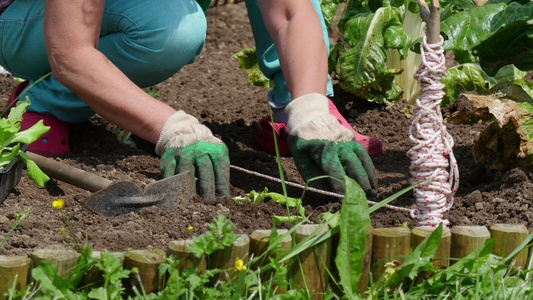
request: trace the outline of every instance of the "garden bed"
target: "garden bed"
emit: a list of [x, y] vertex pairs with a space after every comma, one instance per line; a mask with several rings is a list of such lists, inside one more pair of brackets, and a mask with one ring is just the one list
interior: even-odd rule
[[[273, 201], [254, 205], [247, 203], [237, 206], [232, 200], [215, 205], [207, 205], [200, 199], [195, 199], [177, 212], [161, 211], [155, 208], [144, 209], [139, 213], [107, 218], [86, 209], [79, 203], [90, 193], [54, 179], [41, 189], [24, 177], [0, 207], [0, 241], [7, 234], [16, 213], [25, 212], [30, 205], [34, 209], [8, 240], [3, 253], [9, 255], [29, 255], [37, 248], [68, 248], [59, 229], [63, 226], [58, 210], [52, 207], [52, 201], [61, 198], [66, 202], [62, 214], [70, 220], [70, 227], [81, 241], [87, 236], [88, 245], [98, 250], [123, 250], [130, 247], [164, 249], [169, 242], [189, 237], [188, 226], [194, 226], [193, 234], [200, 234], [208, 228], [204, 225], [220, 213], [228, 216], [236, 226], [236, 233], [250, 234], [257, 229], [270, 229], [272, 215], [286, 215], [286, 209]], [[254, 44], [246, 13], [244, 3], [215, 7], [208, 11], [208, 35], [205, 49], [194, 64], [186, 67], [179, 74], [152, 88], [160, 93], [160, 99], [197, 117], [228, 145], [232, 165], [279, 178], [275, 157], [259, 150], [255, 143], [255, 121], [267, 114], [266, 98], [268, 90], [249, 85], [246, 71], [237, 71], [237, 60], [231, 55]], [[473, 142], [486, 125], [449, 125], [448, 129], [455, 141], [454, 153], [459, 165], [461, 180], [454, 206], [446, 215], [452, 226], [463, 225], [489, 226], [497, 223], [533, 225], [531, 171], [524, 169], [494, 172], [487, 169], [490, 164], [475, 165], [471, 152]], [[70, 138], [72, 152], [58, 158], [62, 162], [98, 174], [111, 180], [130, 180], [142, 186], [159, 179], [158, 159], [153, 153], [153, 145], [132, 147], [119, 142], [113, 132], [115, 127], [96, 117], [89, 122], [73, 125]], [[402, 111], [404, 102], [392, 106], [369, 104], [365, 100], [357, 99], [337, 88], [334, 100], [340, 111], [359, 132], [382, 139], [388, 151], [374, 160], [379, 185], [377, 200], [383, 199], [409, 185], [409, 160], [405, 153], [412, 145], [408, 138], [409, 119]], [[261, 191], [266, 187], [271, 191], [281, 192], [280, 183], [233, 169], [231, 173], [232, 195], [237, 196], [254, 190]], [[394, 227], [397, 223], [412, 222], [407, 212], [381, 208], [371, 216], [373, 228]], [[322, 212], [338, 210], [340, 206], [335, 198], [306, 192], [306, 213], [316, 217]], [[287, 181], [303, 183], [290, 157], [281, 159]], [[0, 78], [0, 94], [3, 108], [16, 84], [12, 78]], [[415, 204], [412, 194], [408, 193], [390, 204], [407, 209]], [[299, 188], [289, 188], [289, 195], [295, 197], [301, 195]]]
[[[483, 226], [455, 226], [451, 229], [439, 227], [440, 243], [438, 236], [433, 237], [434, 228], [420, 227], [411, 230], [405, 227], [366, 229], [363, 233], [365, 240], [351, 255], [357, 255], [355, 251], [361, 251], [361, 269], [357, 271], [360, 275], [356, 288], [361, 292], [367, 291], [370, 282], [373, 288], [379, 287], [381, 281], [392, 279], [391, 274], [396, 272], [407, 278], [407, 272], [397, 269], [401, 265], [418, 269], [427, 258], [421, 256], [428, 248], [435, 247], [431, 263], [436, 269], [436, 273], [424, 273], [439, 276], [440, 271], [460, 274], [463, 267], [474, 263], [490, 265], [493, 270], [507, 267], [493, 264], [477, 255], [488, 256], [487, 252], [480, 249], [490, 245], [493, 254], [512, 257], [511, 264], [519, 270], [530, 270], [533, 259], [531, 250], [523, 248], [529, 233], [525, 225], [494, 224], [489, 229]], [[223, 289], [224, 283], [236, 284], [235, 277], [248, 269], [241, 266], [246, 265], [256, 272], [273, 265], [264, 256], [281, 261], [308, 239], [312, 239], [330, 231], [327, 226], [311, 224], [299, 225], [292, 234], [287, 230], [278, 230], [279, 238], [268, 230], [256, 230], [249, 235], [243, 234], [236, 236], [234, 242], [207, 255], [197, 255], [191, 246], [198, 246], [201, 242], [188, 239], [172, 241], [163, 249], [133, 249], [112, 253], [117, 263], [126, 270], [138, 269], [123, 280], [127, 292], [131, 295], [131, 286], [148, 293], [156, 293], [165, 289], [165, 277], [159, 271], [167, 259], [179, 261], [175, 266], [183, 277], [190, 269], [195, 274], [206, 274], [214, 269], [221, 270], [211, 279], [215, 289]], [[80, 275], [81, 281], [79, 287], [92, 286], [94, 292], [103, 282], [102, 266], [92, 266], [81, 272], [77, 269], [88, 259], [95, 259], [102, 263], [105, 255], [98, 251], [88, 254], [85, 250], [81, 251], [54, 249], [35, 249], [29, 258], [25, 256], [0, 256], [0, 274], [3, 279], [0, 283], [0, 296], [14, 286], [16, 290], [23, 291], [28, 282], [28, 275], [43, 274], [30, 268], [40, 268], [40, 262], [46, 261], [55, 264], [58, 272], [48, 275], [72, 279]], [[335, 234], [298, 254], [298, 263], [288, 263], [287, 280], [292, 281], [292, 289], [309, 288], [309, 299], [324, 299], [329, 290], [341, 295], [341, 290], [337, 285], [340, 274], [348, 272], [340, 267], [357, 269], [353, 260], [347, 266], [340, 262], [338, 255], [346, 255], [341, 246], [346, 244], [342, 236]], [[277, 246], [283, 252], [272, 252], [272, 239], [277, 240]], [[167, 290], [176, 289], [178, 285], [166, 284]], [[267, 281], [269, 272], [263, 272], [262, 278]], [[425, 278], [423, 273], [419, 273], [419, 279]], [[248, 273], [247, 277], [254, 277], [254, 273]], [[285, 286], [278, 291], [285, 292]]]

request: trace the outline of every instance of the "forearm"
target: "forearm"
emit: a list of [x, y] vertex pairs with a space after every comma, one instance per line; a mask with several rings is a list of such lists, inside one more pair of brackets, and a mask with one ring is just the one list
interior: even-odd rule
[[276, 47], [280, 61], [281, 67], [290, 92], [293, 99], [306, 94], [313, 93], [326, 94], [328, 70], [327, 51], [318, 17], [310, 0], [259, 0], [258, 3], [267, 29]]
[[71, 51], [71, 53], [59, 55], [60, 59], [53, 68], [54, 75], [58, 81], [78, 95], [90, 107], [98, 114], [110, 122], [122, 128], [127, 130], [144, 139], [155, 144], [166, 119], [175, 112], [173, 108], [162, 102], [155, 99], [138, 87], [130, 80], [102, 54], [94, 49]]
[[97, 48], [105, 0], [71, 0], [67, 1], [59, 0], [46, 0], [45, 7], [44, 29], [48, 56], [54, 77], [65, 86], [73, 91], [97, 113], [111, 122], [127, 130], [152, 143], [156, 143], [163, 125], [167, 118], [175, 112], [171, 107], [153, 98], [139, 88], [130, 80], [100, 52]]

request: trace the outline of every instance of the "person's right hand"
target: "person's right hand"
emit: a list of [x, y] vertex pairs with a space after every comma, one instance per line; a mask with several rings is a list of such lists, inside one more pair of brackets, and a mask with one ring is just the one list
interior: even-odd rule
[[296, 166], [305, 181], [319, 176], [328, 175], [332, 177], [326, 183], [322, 180], [310, 183], [314, 187], [326, 189], [343, 194], [344, 190], [344, 176], [346, 175], [356, 181], [364, 191], [369, 198], [377, 194], [375, 170], [369, 155], [361, 144], [357, 143], [352, 132], [340, 124], [337, 118], [329, 113], [328, 98], [322, 94], [306, 94], [291, 101], [287, 106], [288, 122], [287, 126], [289, 133], [288, 141]]
[[209, 203], [217, 203], [229, 197], [229, 181], [230, 165], [228, 151], [227, 147], [220, 139], [216, 138], [208, 128], [204, 125], [200, 124], [196, 118], [182, 111], [178, 111], [170, 117], [165, 123], [156, 146], [156, 153], [161, 156], [160, 167], [164, 178], [184, 172], [189, 171], [196, 180], [196, 187], [197, 193]]

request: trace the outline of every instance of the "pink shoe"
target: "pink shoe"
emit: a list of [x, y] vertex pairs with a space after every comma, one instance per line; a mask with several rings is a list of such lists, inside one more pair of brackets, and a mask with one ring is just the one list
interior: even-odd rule
[[356, 132], [350, 125], [347, 121], [340, 113], [333, 102], [329, 99], [329, 112], [336, 117], [343, 126], [351, 130], [354, 134], [357, 142], [363, 145], [370, 157], [375, 157], [381, 154], [385, 151], [385, 147], [380, 139], [363, 135]]
[[[28, 111], [23, 114], [23, 119], [21, 122], [21, 131], [25, 130], [31, 127], [40, 120], [42, 119], [45, 126], [49, 126], [51, 127], [49, 131], [43, 135], [37, 140], [28, 146], [27, 151], [28, 151], [48, 157], [62, 155], [67, 152], [71, 152], [68, 141], [70, 124], [62, 121], [51, 115], [47, 115], [35, 112], [28, 112]], [[11, 95], [8, 103], [13, 103], [14, 107], [16, 97], [21, 93], [28, 84], [28, 82], [26, 81], [18, 85], [14, 92]]]
[[[361, 144], [372, 158], [381, 154], [385, 151], [382, 141], [376, 138], [363, 135], [357, 133], [340, 113], [333, 102], [329, 99], [329, 108], [330, 114], [334, 115], [344, 127], [348, 128], [353, 132], [357, 142]], [[268, 153], [275, 154], [275, 146], [272, 131], [272, 124], [270, 121], [270, 116], [266, 116], [259, 121], [256, 132], [256, 143], [258, 144], [259, 148]], [[290, 156], [291, 154], [288, 144], [288, 136], [287, 125], [283, 123], [274, 123], [274, 127], [277, 134], [276, 138], [277, 138], [280, 155], [285, 156]]]
[[[272, 124], [270, 116], [266, 116], [259, 120], [256, 131], [256, 143], [258, 144], [259, 148], [271, 154], [275, 154], [275, 146], [272, 129]], [[280, 154], [282, 156], [290, 156], [291, 154], [288, 144], [288, 136], [287, 125], [283, 123], [278, 123], [274, 122], [273, 125], [276, 133], [276, 137]]]

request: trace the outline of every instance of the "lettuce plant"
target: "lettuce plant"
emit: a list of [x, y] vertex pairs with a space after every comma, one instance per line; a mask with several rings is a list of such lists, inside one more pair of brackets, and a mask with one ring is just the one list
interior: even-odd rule
[[25, 152], [20, 150], [22, 145], [28, 145], [36, 140], [51, 128], [48, 126], [44, 126], [43, 121], [41, 120], [31, 127], [24, 131], [20, 131], [21, 127], [20, 121], [23, 121], [22, 114], [26, 111], [26, 107], [30, 105], [30, 101], [27, 97], [26, 100], [17, 102], [15, 107], [11, 108], [8, 116], [0, 119], [0, 168], [4, 168], [6, 166], [14, 159], [19, 156], [26, 165], [27, 169], [27, 176], [39, 186], [43, 186], [49, 179], [49, 177], [41, 171], [37, 165], [31, 160]]
[[[379, 103], [393, 102], [402, 98], [411, 101], [417, 96], [417, 85], [412, 75], [419, 66], [419, 43], [423, 28], [416, 1], [410, 0], [383, 1], [377, 0], [362, 1], [354, 0], [324, 0], [321, 5], [327, 25], [331, 24], [340, 3], [347, 3], [337, 26], [344, 38], [345, 42], [333, 46], [330, 57], [330, 70], [335, 72], [342, 88], [360, 97]], [[501, 68], [511, 65], [522, 71], [533, 70], [533, 2], [527, 1], [490, 0], [486, 1], [463, 0], [459, 1], [445, 0], [441, 2], [441, 34], [444, 38], [444, 50], [453, 50], [456, 60], [461, 65], [451, 68], [443, 81], [447, 86], [447, 97], [443, 100], [442, 106], [454, 100], [456, 95], [465, 90], [485, 90], [502, 81], [502, 77], [497, 74]], [[515, 71], [516, 76], [512, 78], [513, 83], [521, 85], [532, 97], [530, 84], [518, 77], [524, 74]]]
[[238, 70], [245, 70], [249, 73], [248, 78], [250, 84], [261, 87], [270, 88], [274, 87], [274, 82], [267, 78], [262, 72], [259, 67], [256, 55], [256, 48], [245, 48], [232, 56], [238, 59]]
[[499, 84], [511, 83], [519, 86], [533, 98], [533, 83], [524, 79], [527, 71], [533, 70], [533, 17], [533, 2], [519, 1], [488, 1], [485, 5], [471, 7], [453, 13], [445, 14], [441, 23], [441, 34], [446, 38], [443, 47], [447, 50], [453, 50], [456, 60], [460, 64], [449, 69], [447, 76], [442, 80], [446, 85], [446, 96], [443, 100], [442, 105], [453, 102], [459, 93], [465, 90], [483, 92]]
[[441, 31], [445, 39], [443, 47], [447, 50], [454, 50], [455, 58], [459, 63], [479, 63], [481, 67], [487, 74], [494, 76], [501, 67], [512, 64], [522, 71], [533, 70], [533, 2], [527, 1], [489, 1], [481, 6], [474, 6], [445, 16], [441, 23]]
[[[416, 91], [415, 87], [408, 87], [410, 83], [410, 78], [418, 66], [416, 62], [416, 53], [409, 50], [413, 39], [419, 37], [423, 28], [423, 24], [418, 14], [415, 1], [348, 1], [326, 0], [321, 3], [326, 23], [330, 25], [337, 11], [339, 3], [347, 2], [342, 15], [337, 25], [344, 38], [344, 43], [339, 43], [331, 48], [330, 63], [330, 71], [335, 73], [341, 87], [345, 90], [367, 100], [379, 103], [386, 103], [398, 100], [406, 90], [413, 95]], [[408, 66], [403, 62], [409, 62]]]

